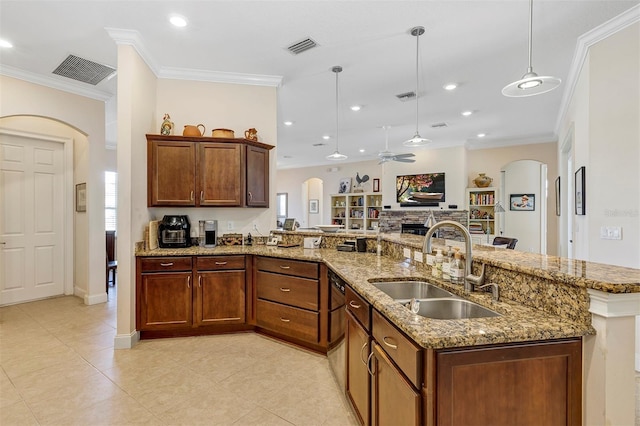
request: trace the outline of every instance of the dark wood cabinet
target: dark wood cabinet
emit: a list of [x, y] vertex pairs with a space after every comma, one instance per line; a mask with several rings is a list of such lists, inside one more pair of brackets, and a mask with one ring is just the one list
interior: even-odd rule
[[243, 139], [226, 139], [220, 138], [147, 135], [148, 169], [148, 206], [221, 207], [269, 207], [269, 152], [274, 146]]
[[245, 256], [209, 256], [196, 258], [197, 266], [197, 282], [194, 302], [195, 306], [195, 325], [228, 324], [244, 324], [246, 320], [246, 289]]
[[495, 346], [462, 348], [438, 351], [435, 358], [437, 364], [435, 424], [442, 425], [475, 424], [508, 425], [580, 425], [582, 421], [582, 343], [580, 339], [563, 340], [525, 343]]
[[370, 378], [369, 367], [370, 359], [369, 357], [371, 340], [369, 334], [355, 318], [350, 311], [346, 313], [346, 333], [345, 337], [346, 341], [346, 380], [345, 384], [346, 388], [346, 394], [350, 401], [354, 409], [356, 415], [361, 424], [366, 425], [370, 424]]
[[[393, 362], [387, 353], [374, 341], [372, 345], [373, 360], [372, 365], [373, 374], [371, 390], [371, 425], [394, 425], [401, 426], [418, 425], [421, 421], [421, 400], [420, 395]], [[459, 423], [463, 424], [479, 424], [477, 423]]]

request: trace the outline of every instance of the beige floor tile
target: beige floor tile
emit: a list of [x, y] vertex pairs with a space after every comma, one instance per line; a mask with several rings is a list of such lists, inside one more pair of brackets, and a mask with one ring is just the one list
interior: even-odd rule
[[3, 359], [0, 363], [7, 374], [9, 378], [15, 378], [27, 374], [32, 373], [45, 368], [61, 364], [68, 362], [78, 355], [70, 348], [64, 345], [60, 345], [46, 350], [34, 352], [25, 352], [16, 357], [9, 358], [7, 361]]
[[38, 422], [25, 403], [21, 401], [14, 404], [3, 407], [0, 411], [0, 424], [3, 426], [15, 426], [38, 425]]
[[241, 418], [234, 423], [234, 425], [243, 426], [291, 426], [291, 423], [281, 418], [276, 415], [265, 410], [263, 408], [257, 407]]
[[3, 372], [0, 376], [0, 411], [5, 407], [15, 404], [22, 401], [22, 397], [21, 396], [15, 387]]

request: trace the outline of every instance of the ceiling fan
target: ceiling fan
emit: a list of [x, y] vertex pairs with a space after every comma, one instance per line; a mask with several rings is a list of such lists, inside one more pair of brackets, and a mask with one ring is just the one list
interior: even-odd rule
[[388, 133], [390, 126], [383, 126], [382, 128], [386, 131], [385, 146], [385, 150], [379, 152], [378, 156], [379, 160], [380, 160], [378, 164], [381, 164], [390, 161], [394, 161], [408, 163], [412, 163], [416, 160], [409, 157], [415, 157], [415, 154], [411, 153], [401, 154], [396, 154], [388, 150]]

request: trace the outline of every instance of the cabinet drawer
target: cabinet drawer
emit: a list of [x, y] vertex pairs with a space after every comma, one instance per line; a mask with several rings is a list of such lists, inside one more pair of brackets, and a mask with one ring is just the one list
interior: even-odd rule
[[197, 270], [216, 270], [239, 269], [245, 269], [245, 256], [240, 255], [238, 256], [200, 256], [196, 258]]
[[319, 315], [318, 313], [263, 300], [257, 300], [257, 325], [260, 327], [282, 333], [292, 337], [315, 343], [319, 342]]
[[317, 263], [274, 258], [258, 257], [257, 260], [257, 269], [259, 270], [266, 271], [288, 275], [317, 279], [318, 275], [319, 266]]
[[141, 272], [175, 271], [186, 271], [192, 269], [192, 257], [146, 257], [141, 259]]
[[347, 285], [345, 288], [345, 299], [346, 309], [354, 315], [364, 328], [366, 331], [370, 331], [371, 326], [370, 323], [370, 304], [363, 299], [353, 290]]
[[257, 298], [269, 300], [293, 306], [317, 311], [319, 303], [318, 290], [318, 281], [314, 280], [289, 276], [285, 276], [268, 272], [259, 271], [256, 273], [257, 279]]
[[373, 309], [373, 316], [372, 333], [374, 338], [413, 384], [419, 390], [422, 384], [420, 362], [422, 350], [406, 337], [392, 324], [377, 311]]

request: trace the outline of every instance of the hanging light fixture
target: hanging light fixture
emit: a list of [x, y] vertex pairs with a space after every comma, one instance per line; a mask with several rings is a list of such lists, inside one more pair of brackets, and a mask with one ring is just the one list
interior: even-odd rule
[[502, 95], [509, 97], [524, 97], [531, 96], [548, 92], [554, 89], [560, 85], [561, 79], [550, 76], [539, 76], [533, 71], [532, 62], [532, 32], [533, 10], [533, 0], [529, 0], [529, 30], [528, 57], [529, 65], [526, 74], [519, 80], [509, 84], [502, 89]]
[[424, 138], [420, 136], [418, 128], [419, 114], [419, 104], [418, 100], [419, 96], [419, 39], [420, 35], [424, 34], [425, 30], [423, 26], [418, 26], [411, 29], [410, 32], [411, 35], [416, 37], [416, 89], [415, 93], [416, 103], [416, 131], [413, 137], [402, 144], [410, 147], [416, 147], [423, 146], [431, 142], [431, 140]]
[[338, 75], [342, 70], [342, 66], [334, 66], [331, 71], [334, 72], [336, 77], [336, 137], [335, 135], [336, 143], [336, 149], [334, 153], [326, 157], [326, 159], [335, 161], [339, 161], [347, 159], [347, 156], [339, 153], [338, 145], [339, 143], [338, 133], [339, 129], [339, 123], [338, 119], [339, 115], [338, 100]]

